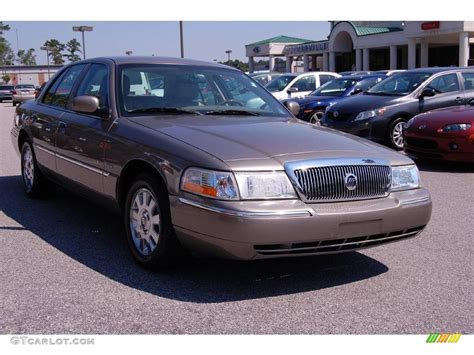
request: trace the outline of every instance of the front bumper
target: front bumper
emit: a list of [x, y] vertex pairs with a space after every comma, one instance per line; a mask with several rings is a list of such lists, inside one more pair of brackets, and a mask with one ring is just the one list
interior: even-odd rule
[[405, 131], [404, 138], [404, 149], [407, 154], [412, 157], [455, 162], [474, 162], [474, 141], [469, 138], [474, 135], [474, 132], [470, 132], [451, 134], [447, 134], [443, 136], [433, 136], [425, 135], [421, 136], [410, 132]]
[[33, 94], [31, 95], [13, 95], [12, 99], [13, 101], [18, 103], [22, 103], [26, 101], [35, 99], [35, 95]]
[[195, 196], [171, 197], [170, 201], [173, 224], [180, 242], [186, 247], [200, 254], [237, 259], [255, 259], [286, 256], [333, 253], [353, 250], [416, 235], [427, 225], [431, 215], [431, 200], [429, 192], [424, 188], [391, 193], [388, 197], [361, 201], [329, 203], [306, 204], [298, 200], [229, 202], [200, 199]]
[[326, 114], [321, 121], [322, 126], [334, 129], [348, 133], [371, 140], [377, 142], [384, 142], [386, 133], [386, 123], [384, 119], [371, 119], [360, 121], [355, 121], [351, 119], [350, 120], [338, 121], [327, 118]]

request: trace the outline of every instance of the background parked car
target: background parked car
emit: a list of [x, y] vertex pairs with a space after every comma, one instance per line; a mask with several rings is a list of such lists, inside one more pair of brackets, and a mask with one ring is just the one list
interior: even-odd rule
[[269, 82], [275, 78], [283, 74], [281, 73], [259, 73], [261, 74], [251, 75], [252, 79], [256, 80], [258, 82], [262, 85], [265, 86]]
[[14, 86], [12, 85], [0, 85], [0, 102], [2, 102], [5, 100], [12, 100], [12, 91], [14, 88]]
[[335, 79], [323, 85], [311, 93], [307, 96], [301, 98], [291, 99], [300, 105], [300, 110], [297, 116], [300, 119], [313, 123], [319, 123], [320, 119], [322, 118], [327, 107], [339, 101], [352, 95], [363, 93], [372, 86], [386, 78], [386, 75], [368, 75], [364, 76], [344, 76]]
[[341, 76], [339, 74], [328, 72], [308, 72], [310, 73], [294, 74], [284, 74], [272, 80], [265, 86], [267, 90], [271, 92], [277, 99], [281, 100], [298, 97], [306, 96], [319, 87], [327, 82]]
[[339, 75], [344, 76], [355, 76], [368, 75], [373, 73], [375, 72], [369, 71], [345, 71], [343, 72], [339, 72]]
[[350, 97], [329, 107], [321, 121], [322, 125], [327, 126], [390, 145], [397, 150], [403, 149], [403, 130], [407, 121], [417, 114], [439, 108], [464, 104], [474, 97], [474, 69], [458, 68], [425, 68], [410, 70], [392, 75], [368, 90], [364, 94]]
[[381, 70], [373, 72], [373, 74], [386, 74], [384, 75], [390, 76], [396, 73], [402, 72], [406, 70], [399, 69], [401, 70]]
[[35, 91], [36, 89], [34, 85], [28, 84], [19, 84], [14, 87], [12, 94], [13, 106], [17, 106], [16, 105], [35, 98]]
[[474, 100], [471, 100], [469, 105], [457, 107], [450, 107], [432, 111], [418, 115], [408, 121], [404, 132], [405, 152], [412, 157], [419, 158], [438, 159], [448, 161], [474, 162]]

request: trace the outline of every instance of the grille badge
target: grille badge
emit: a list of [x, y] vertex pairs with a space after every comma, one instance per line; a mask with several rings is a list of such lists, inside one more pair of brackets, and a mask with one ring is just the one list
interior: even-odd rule
[[338, 117], [339, 116], [339, 112], [338, 111], [334, 111], [333, 114], [334, 117]]
[[426, 129], [424, 128], [428, 127], [424, 124], [421, 125], [417, 128], [420, 130]]
[[358, 184], [358, 180], [356, 175], [352, 173], [347, 173], [344, 178], [344, 184], [346, 188], [350, 191], [352, 191], [356, 189]]

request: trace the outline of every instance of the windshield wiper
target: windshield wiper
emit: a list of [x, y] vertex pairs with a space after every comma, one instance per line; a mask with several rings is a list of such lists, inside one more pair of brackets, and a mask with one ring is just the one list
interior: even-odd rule
[[197, 111], [178, 108], [170, 107], [152, 107], [150, 108], [140, 108], [131, 110], [127, 110], [128, 113], [155, 113], [153, 112], [160, 113], [181, 114], [192, 114], [201, 115], [203, 114]]
[[260, 114], [255, 112], [243, 110], [227, 109], [223, 110], [215, 110], [204, 112], [204, 115], [241, 115], [246, 116], [244, 115], [251, 116], [260, 116]]

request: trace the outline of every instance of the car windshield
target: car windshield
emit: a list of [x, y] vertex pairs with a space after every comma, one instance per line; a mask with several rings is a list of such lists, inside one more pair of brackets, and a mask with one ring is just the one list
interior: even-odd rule
[[340, 96], [350, 87], [354, 85], [357, 81], [353, 79], [345, 79], [339, 78], [328, 82], [309, 94], [311, 96]]
[[265, 87], [268, 91], [272, 92], [276, 92], [281, 91], [288, 85], [288, 83], [292, 81], [298, 75], [281, 75], [271, 80]]
[[268, 92], [240, 71], [214, 67], [159, 64], [131, 64], [120, 66], [118, 83], [119, 101], [121, 112], [125, 115], [156, 113], [172, 115], [173, 114], [219, 115], [271, 116], [284, 117], [289, 116], [288, 111]]
[[15, 87], [14, 86], [10, 86], [0, 85], [0, 90], [11, 90]]
[[419, 87], [422, 83], [428, 79], [432, 75], [431, 73], [417, 72], [404, 72], [402, 73], [395, 74], [375, 85], [365, 92], [365, 94], [372, 95], [400, 96], [403, 96], [409, 94]]

